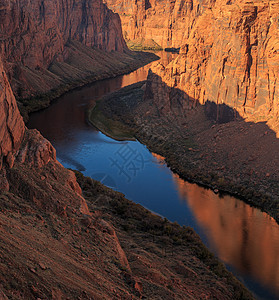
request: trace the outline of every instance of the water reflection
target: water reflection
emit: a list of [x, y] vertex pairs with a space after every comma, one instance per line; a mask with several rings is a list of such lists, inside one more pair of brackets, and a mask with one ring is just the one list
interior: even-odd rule
[[[33, 113], [28, 124], [27, 124], [29, 128], [38, 128], [38, 123], [41, 132], [44, 136], [53, 142], [55, 147], [58, 147], [62, 142], [65, 147], [67, 147], [67, 143], [72, 147], [74, 143], [78, 144], [80, 140], [79, 136], [81, 131], [86, 132], [90, 131], [91, 135], [93, 130], [86, 122], [87, 112], [89, 108], [93, 106], [95, 102], [105, 95], [118, 90], [128, 85], [141, 81], [146, 80], [151, 63], [129, 74], [110, 79], [99, 81], [67, 93], [60, 98], [48, 108], [41, 112]], [[169, 62], [178, 55], [161, 51], [156, 53], [162, 60], [165, 63]], [[98, 139], [98, 135], [96, 130], [95, 138]]]
[[207, 233], [210, 248], [215, 250], [219, 257], [225, 262], [233, 266], [242, 272], [252, 274], [261, 282], [271, 287], [275, 288], [279, 293], [279, 235], [278, 226], [274, 219], [257, 209], [253, 208], [241, 201], [233, 197], [227, 195], [221, 198], [210, 190], [202, 189], [195, 184], [191, 184], [180, 179], [177, 175], [173, 175], [174, 181], [176, 183], [180, 198], [186, 201], [199, 223]]
[[[92, 84], [64, 95], [50, 107], [45, 110], [32, 114], [28, 127], [40, 130], [43, 135], [50, 140], [57, 150], [58, 159], [67, 167], [78, 169], [86, 175], [102, 181], [124, 193], [130, 199], [169, 219], [194, 228], [208, 247], [217, 253], [220, 258], [229, 265], [233, 266], [236, 275], [249, 274], [243, 276], [245, 281], [250, 283], [249, 288], [262, 295], [264, 299], [272, 299], [268, 293], [276, 288], [279, 293], [279, 264], [278, 259], [279, 247], [278, 226], [273, 219], [261, 212], [232, 197], [226, 196], [221, 198], [210, 191], [183, 181], [173, 174], [165, 165], [164, 158], [158, 155], [151, 155], [145, 147], [137, 142], [128, 142], [133, 148], [143, 155], [149, 161], [137, 175], [130, 184], [126, 179], [120, 176], [118, 170], [113, 168], [109, 158], [121, 147], [121, 143], [112, 140], [102, 134], [86, 123], [86, 113], [88, 108], [104, 95], [127, 85], [146, 79], [149, 65], [130, 74]], [[169, 53], [162, 53], [164, 64], [176, 56]], [[258, 282], [265, 286], [258, 288]], [[266, 286], [271, 286], [267, 291]]]

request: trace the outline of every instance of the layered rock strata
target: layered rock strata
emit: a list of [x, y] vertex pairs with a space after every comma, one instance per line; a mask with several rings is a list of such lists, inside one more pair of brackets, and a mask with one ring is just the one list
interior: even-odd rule
[[99, 69], [95, 68], [96, 61], [100, 60], [98, 49], [109, 52], [114, 51], [121, 53], [127, 50], [122, 34], [119, 16], [111, 11], [99, 0], [75, 1], [71, 0], [63, 1], [58, 0], [54, 1], [42, 0], [28, 1], [24, 0], [8, 1], [2, 0], [0, 4], [0, 53], [13, 90], [18, 98], [26, 98], [53, 91], [62, 86], [69, 86], [75, 83], [80, 83], [89, 77], [96, 79]]
[[26, 129], [18, 110], [6, 75], [1, 65], [0, 116], [1, 139], [0, 202], [0, 295], [1, 299], [136, 299], [159, 297], [170, 299], [180, 297], [238, 299], [252, 299], [252, 295], [246, 290], [204, 246], [191, 228], [182, 228], [177, 224], [172, 224], [158, 216], [152, 214], [145, 209], [126, 200], [122, 194], [113, 191], [90, 179], [77, 174], [83, 189], [83, 195], [74, 173], [64, 168], [56, 159], [55, 149], [38, 131]]
[[25, 130], [25, 126], [17, 108], [16, 102], [6, 75], [4, 71], [2, 62], [0, 60], [0, 125], [1, 123], [0, 130], [0, 171], [2, 166], [3, 160], [8, 161], [10, 165], [12, 165], [14, 153], [19, 149]]
[[[164, 111], [169, 111], [172, 101], [179, 101], [182, 111], [196, 107], [197, 103], [206, 106], [209, 116], [219, 122], [229, 121], [239, 116], [255, 122], [264, 121], [269, 121], [269, 125], [278, 132], [279, 103], [278, 92], [279, 53], [278, 18], [279, 5], [277, 1], [244, 1], [236, 0], [225, 3], [221, 1], [216, 1], [200, 15], [196, 21], [177, 58], [167, 66], [158, 63], [150, 73], [148, 86], [153, 94], [155, 100]], [[223, 108], [224, 104], [230, 108], [229, 111]]]
[[[220, 0], [212, 1], [208, 0], [152, 1], [112, 1], [108, 0], [104, 2], [115, 12], [119, 13], [121, 18], [124, 36], [128, 43], [144, 47], [181, 47], [179, 57], [167, 67], [160, 65], [152, 69], [154, 73], [160, 76], [169, 87], [178, 89], [186, 93], [181, 97], [181, 102], [184, 108], [193, 107], [197, 103], [208, 104], [209, 114], [223, 122], [228, 118], [233, 119], [238, 113], [242, 117], [251, 117], [255, 121], [265, 121], [269, 119], [274, 126], [278, 127], [278, 86], [277, 77], [279, 69], [278, 61], [278, 15], [279, 5], [277, 1], [258, 1], [234, 0], [225, 2]], [[219, 105], [224, 104], [229, 106], [236, 111], [223, 112], [221, 107], [217, 108], [211, 107], [209, 102], [213, 102]], [[165, 97], [161, 92], [160, 103], [166, 110], [169, 102], [168, 97], [169, 91], [165, 91]]]
[[129, 0], [122, 1], [122, 0], [115, 1], [109, 0], [103, 0], [112, 10], [120, 15], [124, 37], [131, 48], [140, 49], [177, 48], [181, 47], [183, 43], [189, 36], [191, 29], [194, 25], [198, 16], [200, 16], [207, 7], [213, 1], [209, 0], [177, 0], [173, 1], [169, 0], [164, 1], [160, 0], [139, 0], [135, 1]]

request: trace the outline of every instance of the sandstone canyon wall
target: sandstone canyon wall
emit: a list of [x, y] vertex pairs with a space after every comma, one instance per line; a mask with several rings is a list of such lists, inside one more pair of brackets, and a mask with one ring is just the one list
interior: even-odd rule
[[[50, 142], [43, 138], [38, 131], [26, 129], [2, 63], [0, 62], [0, 226], [0, 299], [136, 299], [158, 297], [170, 299], [177, 296], [190, 298], [207, 297], [230, 299], [245, 297], [252, 300], [252, 295], [210, 254], [193, 231], [171, 223], [166, 228], [166, 221], [125, 199], [122, 194], [112, 191], [89, 178], [84, 178], [79, 174], [88, 203], [84, 199], [74, 173], [64, 168], [56, 159], [56, 153]], [[41, 49], [37, 43], [39, 27], [32, 34], [30, 30], [33, 18], [48, 15], [45, 8], [46, 1], [42, 1], [40, 9], [41, 15], [28, 15], [30, 6], [39, 2], [26, 1], [21, 9], [20, 17], [17, 13], [20, 6], [18, 1], [2, 1], [1, 16], [11, 20], [10, 35], [2, 39], [1, 49], [5, 65], [14, 82], [17, 78], [14, 72], [34, 67], [47, 69], [47, 61], [56, 56], [51, 50], [62, 37], [50, 29], [46, 37], [42, 32]], [[158, 238], [151, 251], [146, 250], [146, 244], [150, 245], [151, 237], [147, 232], [146, 223]], [[176, 249], [176, 255], [162, 255], [161, 247], [167, 244]], [[13, 26], [17, 21], [16, 16], [27, 20], [25, 30], [17, 25]], [[127, 234], [127, 219], [133, 226], [134, 234]], [[178, 235], [182, 237], [178, 247], [174, 243]], [[176, 234], [169, 238], [169, 227]], [[65, 54], [62, 43], [61, 48], [57, 53]], [[55, 8], [48, 17], [56, 16]], [[108, 45], [105, 38], [100, 47]], [[48, 37], [53, 34], [54, 40], [49, 41]], [[10, 47], [14, 43], [19, 43], [18, 47]], [[44, 48], [44, 41], [51, 43]], [[19, 37], [14, 33], [20, 30]], [[15, 51], [10, 58], [10, 51]], [[37, 46], [41, 51], [34, 50]], [[84, 6], [88, 1], [82, 1]], [[165, 239], [161, 240], [162, 234]]]
[[[64, 1], [36, 0], [32, 1], [22, 0], [16, 0], [10, 1], [0, 0], [0, 53], [13, 90], [19, 98], [33, 96], [40, 92], [47, 92], [63, 84], [69, 84], [72, 73], [76, 80], [89, 76], [95, 61], [99, 59], [94, 60], [95, 53], [89, 50], [93, 47], [106, 51], [115, 51], [122, 52], [127, 48], [122, 36], [121, 23], [118, 15], [109, 10], [100, 0], [75, 1], [71, 0]], [[66, 80], [61, 79], [61, 73], [66, 74]], [[78, 69], [79, 65], [83, 66], [83, 71]], [[57, 70], [50, 70], [52, 65]]]
[[19, 149], [25, 130], [25, 126], [17, 108], [16, 102], [9, 83], [1, 61], [0, 62], [0, 169], [1, 171], [3, 160], [5, 159], [11, 162], [13, 159], [13, 154]]
[[112, 10], [120, 15], [124, 37], [131, 47], [154, 48], [179, 48], [184, 40], [188, 38], [191, 30], [195, 23], [198, 16], [200, 16], [213, 0], [135, 0], [120, 0], [116, 1], [110, 0], [103, 0]]
[[196, 20], [187, 38], [183, 39], [183, 45], [177, 58], [167, 66], [156, 64], [150, 73], [147, 92], [147, 96], [152, 94], [154, 99], [163, 110], [169, 110], [172, 103], [177, 102], [185, 110], [195, 107], [199, 103], [206, 106], [209, 116], [220, 122], [225, 122], [239, 116], [252, 121], [267, 121], [274, 130], [278, 131], [279, 103], [278, 87], [279, 59], [279, 28], [278, 17], [279, 5], [278, 1], [251, 1], [237, 0], [224, 2], [218, 0], [212, 2]]
[[[0, 299], [132, 299], [153, 298], [159, 295], [161, 299], [210, 297], [228, 299], [253, 299], [252, 295], [230, 274], [204, 246], [191, 228], [181, 228], [178, 224], [170, 223], [136, 204], [131, 203], [119, 193], [113, 191], [90, 179], [78, 174], [79, 181], [82, 185], [84, 197], [73, 172], [66, 169], [57, 161], [55, 151], [50, 142], [43, 138], [37, 130], [29, 130], [25, 128], [23, 120], [19, 112], [5, 72], [0, 63], [0, 162], [0, 255], [1, 259], [0, 274]], [[147, 224], [157, 240], [151, 247], [152, 237], [147, 230]], [[162, 255], [162, 247], [168, 247], [169, 255]], [[133, 224], [127, 234], [127, 224]], [[177, 243], [177, 236], [181, 237], [181, 242]], [[173, 232], [173, 236], [169, 237], [169, 231]], [[175, 251], [175, 257], [169, 250]], [[146, 248], [147, 243], [151, 249]]]

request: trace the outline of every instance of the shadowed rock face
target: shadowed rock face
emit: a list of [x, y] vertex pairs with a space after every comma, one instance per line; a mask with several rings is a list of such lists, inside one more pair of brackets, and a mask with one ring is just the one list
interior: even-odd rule
[[[68, 0], [64, 1], [58, 0], [36, 0], [32, 1], [22, 0], [14, 0], [12, 1], [0, 0], [0, 52], [12, 85], [13, 91], [20, 95], [20, 90], [25, 89], [26, 85], [30, 84], [30, 71], [38, 71], [38, 76], [47, 75], [50, 64], [55, 61], [60, 62], [71, 59], [72, 52], [67, 49], [67, 43], [73, 40], [81, 43], [85, 46], [98, 48], [107, 51], [117, 51], [122, 52], [126, 47], [122, 34], [119, 16], [115, 14], [110, 10], [99, 0]], [[49, 84], [51, 88], [55, 79], [49, 75]], [[18, 81], [22, 83], [21, 87]]]
[[19, 149], [25, 130], [25, 126], [23, 121], [18, 110], [14, 96], [12, 92], [6, 75], [3, 69], [2, 63], [0, 60], [0, 171], [2, 167], [3, 159], [5, 159], [11, 164], [13, 164], [13, 156], [15, 152]]
[[[279, 69], [278, 17], [279, 5], [278, 1], [243, 1], [239, 0], [229, 1], [226, 6], [221, 0], [217, 0], [196, 19], [188, 38], [183, 40], [184, 44], [180, 51], [180, 56], [167, 66], [160, 64], [154, 66], [148, 80], [152, 83], [151, 93], [157, 94], [158, 101], [162, 101], [166, 106], [173, 101], [174, 97], [178, 98], [184, 110], [190, 108], [198, 102], [204, 104], [209, 101], [218, 104], [225, 104], [233, 109], [242, 117], [254, 122], [263, 121], [269, 121], [269, 125], [278, 133], [279, 102], [277, 77]], [[158, 74], [167, 86], [156, 83]], [[179, 96], [171, 91], [174, 88], [184, 91]], [[218, 122], [218, 112], [215, 118]], [[188, 101], [193, 98], [196, 101]]]
[[[198, 236], [189, 228], [181, 228], [178, 224], [170, 223], [125, 199], [122, 194], [113, 191], [90, 179], [77, 174], [83, 190], [83, 195], [74, 173], [64, 168], [56, 159], [55, 148], [36, 130], [29, 130], [25, 128], [4, 70], [0, 64], [0, 145], [1, 149], [0, 188], [0, 298], [33, 299], [129, 299], [153, 298], [158, 296], [162, 299], [189, 298], [244, 299], [253, 299], [251, 294], [230, 274], [202, 244]], [[131, 224], [131, 228], [124, 225]]]
[[[41, 206], [50, 205], [56, 208], [61, 206], [65, 203], [71, 202], [85, 214], [88, 210], [84, 199], [80, 196], [81, 190], [72, 172], [63, 168], [56, 160], [56, 152], [50, 142], [43, 138], [37, 130], [27, 130], [20, 114], [13, 94], [2, 64], [0, 61], [0, 154], [0, 195], [4, 192], [13, 192], [20, 195], [24, 198], [31, 198]], [[43, 172], [48, 173], [55, 177], [58, 185], [60, 185], [60, 191], [53, 190], [49, 185], [43, 186], [46, 175], [39, 176]], [[51, 202], [47, 204], [50, 198], [53, 198]], [[47, 172], [43, 168], [48, 168]], [[37, 187], [42, 184], [41, 188]]]

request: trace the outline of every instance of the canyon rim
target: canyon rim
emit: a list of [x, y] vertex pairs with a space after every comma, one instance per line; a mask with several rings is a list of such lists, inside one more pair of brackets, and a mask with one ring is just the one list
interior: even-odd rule
[[0, 0], [0, 262], [0, 298], [5, 299], [233, 299], [253, 299], [254, 295], [205, 247], [193, 229], [173, 223], [126, 199], [123, 195], [76, 171], [64, 168], [56, 157], [56, 149], [37, 129], [29, 130], [24, 123], [30, 113], [48, 107], [54, 99], [68, 91], [90, 83], [130, 72], [159, 58], [153, 53], [130, 50], [165, 49], [179, 51], [175, 59], [167, 63], [160, 60], [153, 62], [148, 73], [147, 80], [108, 96], [99, 102], [98, 109], [104, 118], [120, 123], [151, 150], [164, 156], [169, 166], [182, 177], [221, 191], [233, 194], [266, 211], [278, 222], [279, 196], [278, 172], [279, 160], [279, 107], [278, 88], [279, 54], [278, 19], [279, 5], [277, 1], [215, 0], [147, 0], [143, 1], [59, 0]]

